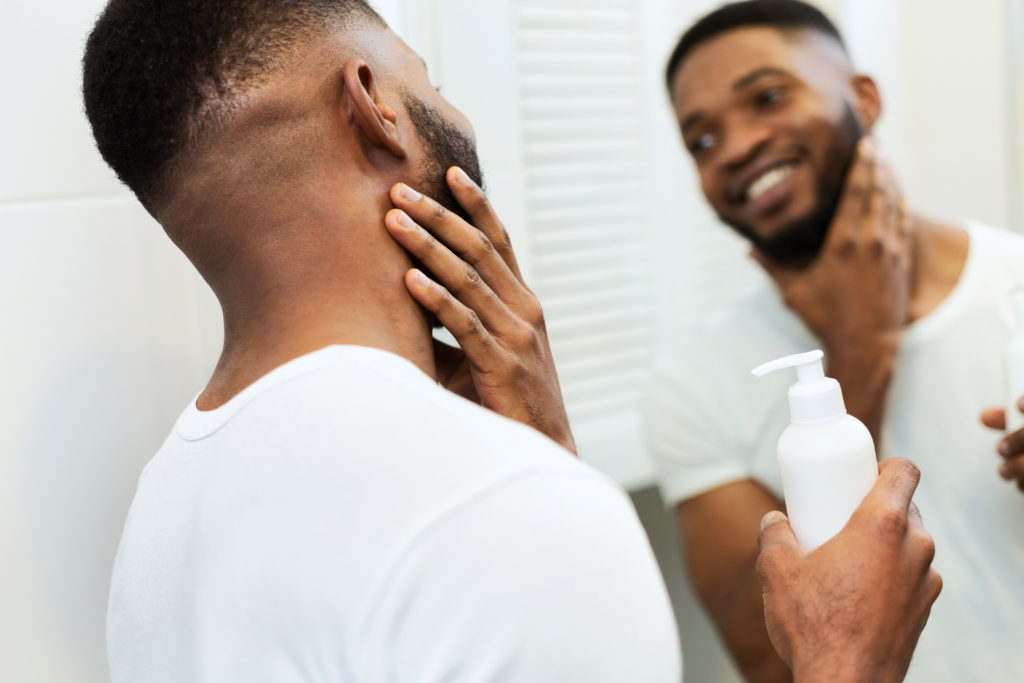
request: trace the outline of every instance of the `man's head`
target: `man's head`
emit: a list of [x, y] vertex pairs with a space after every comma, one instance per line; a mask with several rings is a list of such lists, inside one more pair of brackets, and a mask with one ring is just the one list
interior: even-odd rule
[[695, 161], [704, 194], [720, 218], [771, 258], [786, 263], [804, 263], [818, 253], [826, 235], [859, 140], [874, 124], [881, 110], [878, 91], [871, 79], [855, 73], [837, 28], [818, 9], [797, 0], [750, 0], [721, 7], [698, 21], [681, 38], [667, 65], [667, 84], [686, 147]]
[[442, 200], [450, 198], [443, 175], [448, 165], [459, 165], [480, 181], [471, 125], [431, 87], [423, 61], [397, 37], [364, 0], [111, 0], [89, 37], [83, 62], [85, 108], [103, 157], [203, 271], [218, 266], [208, 252], [237, 249], [244, 240], [278, 242], [285, 225], [308, 230], [311, 223], [336, 220], [340, 213], [379, 212], [390, 183], [403, 180]]

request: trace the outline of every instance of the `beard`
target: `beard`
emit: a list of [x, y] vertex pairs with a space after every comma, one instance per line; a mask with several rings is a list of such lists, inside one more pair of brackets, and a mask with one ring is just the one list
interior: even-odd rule
[[449, 187], [446, 178], [447, 169], [457, 165], [483, 190], [484, 184], [477, 152], [474, 142], [449, 121], [444, 118], [438, 110], [430, 107], [406, 91], [403, 95], [403, 102], [412, 123], [424, 147], [426, 158], [420, 169], [417, 188], [446, 208], [469, 222], [469, 217], [460, 205]]
[[720, 216], [721, 220], [750, 242], [761, 252], [779, 264], [799, 264], [808, 263], [818, 256], [823, 246], [843, 192], [845, 181], [853, 162], [859, 141], [865, 133], [850, 104], [846, 103], [843, 117], [837, 126], [826, 154], [823, 167], [817, 181], [815, 206], [804, 215], [796, 218], [767, 238], [759, 236], [752, 226]]
[[[476, 148], [472, 140], [461, 132], [456, 126], [444, 118], [438, 110], [429, 106], [406, 91], [403, 95], [403, 103], [425, 151], [425, 158], [415, 182], [409, 184], [471, 224], [471, 220], [450, 189], [446, 179], [447, 170], [453, 166], [459, 166], [483, 191], [484, 183]], [[435, 282], [444, 285], [433, 272], [418, 259], [410, 255], [414, 266]], [[434, 314], [426, 311], [428, 323], [434, 330], [443, 327]]]

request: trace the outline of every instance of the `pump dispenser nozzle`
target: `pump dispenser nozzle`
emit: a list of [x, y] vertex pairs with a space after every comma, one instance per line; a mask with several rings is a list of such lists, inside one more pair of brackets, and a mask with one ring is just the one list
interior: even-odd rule
[[835, 380], [824, 375], [823, 362], [824, 354], [821, 350], [788, 356], [762, 365], [751, 371], [757, 377], [785, 368], [796, 368], [798, 381], [789, 388], [788, 395], [792, 422], [808, 424], [825, 421], [844, 415], [846, 411], [839, 383]]

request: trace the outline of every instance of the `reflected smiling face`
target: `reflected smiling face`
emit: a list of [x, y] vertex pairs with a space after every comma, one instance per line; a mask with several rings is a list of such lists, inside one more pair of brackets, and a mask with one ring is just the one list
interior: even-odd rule
[[697, 45], [682, 63], [673, 78], [671, 96], [685, 144], [694, 159], [705, 196], [720, 218], [769, 256], [780, 262], [803, 262], [817, 255], [831, 222], [858, 141], [877, 113], [858, 98], [857, 79], [842, 48], [834, 40], [809, 30], [783, 32], [768, 26], [733, 29]]

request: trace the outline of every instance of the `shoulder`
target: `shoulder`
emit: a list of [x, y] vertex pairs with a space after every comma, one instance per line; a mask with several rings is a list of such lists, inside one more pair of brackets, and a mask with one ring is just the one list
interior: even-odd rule
[[[642, 680], [678, 681], [678, 644], [668, 598], [649, 544], [627, 496], [610, 481], [578, 469], [554, 468], [521, 473], [478, 492], [431, 522], [414, 537], [388, 569], [365, 611], [362, 673], [377, 673], [382, 666], [397, 677], [433, 681], [444, 676], [430, 667], [455, 664], [448, 658], [460, 658], [466, 670], [500, 662], [502, 669], [479, 677], [529, 681], [585, 680], [592, 681], [628, 680], [636, 672], [655, 672]], [[372, 658], [384, 646], [394, 655], [390, 658]]]
[[979, 223], [971, 222], [965, 226], [969, 239], [969, 249], [972, 256], [981, 257], [990, 262], [997, 261], [1011, 264], [1018, 270], [1024, 271], [1024, 263], [1021, 259], [1024, 254], [1024, 236], [1010, 230], [992, 227]]

